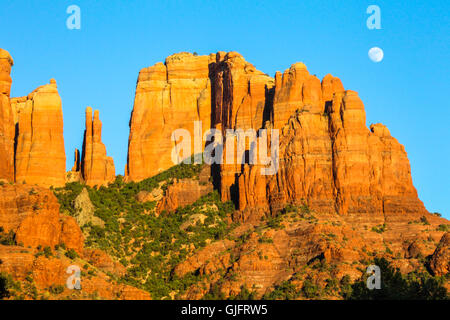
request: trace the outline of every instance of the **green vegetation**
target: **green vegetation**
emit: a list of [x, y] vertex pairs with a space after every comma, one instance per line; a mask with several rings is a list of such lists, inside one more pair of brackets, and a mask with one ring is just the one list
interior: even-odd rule
[[77, 258], [78, 258], [78, 256], [77, 252], [73, 249], [70, 249], [65, 252], [65, 256], [72, 260], [73, 260]]
[[5, 232], [3, 227], [0, 227], [0, 244], [3, 245], [16, 245], [15, 237], [15, 233], [11, 230], [7, 233]]
[[386, 259], [382, 258], [376, 258], [374, 264], [380, 267], [381, 275], [381, 289], [377, 289], [369, 290], [366, 283], [367, 279], [367, 275], [365, 275], [359, 280], [349, 287], [347, 282], [344, 294], [344, 298], [352, 300], [441, 300], [448, 299], [446, 289], [443, 285], [445, 280], [443, 277], [433, 277], [425, 272], [413, 272], [403, 276], [398, 269], [392, 267]]
[[321, 296], [321, 292], [320, 287], [315, 284], [311, 279], [306, 279], [303, 284], [302, 291], [303, 294], [306, 298], [311, 299], [317, 298]]
[[16, 281], [14, 281], [11, 275], [7, 273], [2, 272], [1, 274], [0, 272], [0, 299], [3, 299], [11, 297], [15, 297], [17, 293], [18, 293], [22, 290], [20, 282]]
[[7, 288], [8, 284], [7, 282], [7, 278], [2, 274], [0, 274], [0, 299], [3, 299], [9, 297], [9, 292]]
[[64, 292], [65, 288], [63, 285], [53, 285], [49, 288], [49, 292], [56, 295], [60, 294]]
[[373, 232], [382, 233], [386, 231], [386, 224], [384, 224], [382, 225], [376, 226], [371, 229]]
[[256, 300], [256, 293], [255, 291], [251, 291], [244, 285], [240, 287], [241, 291], [236, 295], [229, 298], [231, 300]]
[[436, 212], [432, 213], [432, 214], [438, 217], [442, 217], [441, 213], [437, 212]]
[[41, 246], [39, 246], [37, 247], [38, 251], [35, 255], [35, 257], [44, 256], [47, 258], [49, 258], [54, 255], [53, 254], [51, 248], [47, 246], [45, 248], [41, 248]]
[[424, 225], [430, 225], [430, 224], [426, 217], [424, 216], [423, 215], [420, 219], [420, 222]]
[[292, 300], [296, 299], [300, 296], [300, 292], [297, 291], [295, 285], [288, 281], [283, 281], [280, 285], [276, 286], [274, 290], [273, 291], [269, 293], [264, 295], [263, 298], [265, 300]]
[[[157, 188], [165, 189], [176, 178], [198, 179], [202, 166], [181, 164], [144, 181], [126, 183], [121, 176], [106, 187], [92, 188], [76, 183], [67, 184], [64, 188], [54, 189], [63, 213], [75, 216], [74, 201], [85, 187], [95, 208], [94, 215], [103, 220], [104, 227], [88, 224], [82, 228], [86, 236], [85, 246], [93, 248], [98, 248], [106, 252], [126, 268], [126, 273], [120, 277], [111, 275], [114, 280], [140, 288], [151, 293], [153, 299], [168, 299], [177, 298], [193, 285], [200, 287], [211, 280], [210, 275], [201, 275], [197, 272], [189, 273], [180, 279], [174, 271], [176, 266], [211, 242], [227, 238], [235, 240], [236, 248], [246, 242], [252, 234], [251, 230], [231, 238], [230, 233], [235, 226], [227, 222], [234, 211], [234, 205], [230, 202], [221, 203], [219, 194], [215, 191], [199, 199], [191, 205], [178, 208], [175, 212], [155, 214], [156, 202], [139, 202], [136, 197], [140, 191], [150, 192]], [[336, 277], [335, 266], [326, 263], [322, 256], [309, 261], [297, 275], [296, 280], [301, 280], [297, 287], [294, 282], [285, 281], [276, 286], [274, 290], [264, 295], [263, 299], [320, 299], [332, 296], [347, 299], [446, 299], [446, 291], [442, 284], [444, 279], [430, 276], [426, 273], [412, 273], [404, 276], [391, 267], [387, 261], [375, 259], [374, 264], [380, 266], [382, 274], [382, 289], [369, 291], [366, 286], [367, 274], [354, 284], [347, 275], [339, 281]], [[255, 230], [259, 236], [258, 242], [270, 244], [274, 240], [263, 235], [265, 229], [282, 229], [287, 222], [293, 219], [303, 219], [310, 223], [317, 221], [307, 204], [299, 205], [288, 205], [276, 216], [267, 218]], [[239, 276], [227, 270], [217, 270], [214, 275], [214, 281], [202, 299], [225, 299], [221, 287], [225, 280], [234, 281]], [[8, 277], [0, 276], [0, 296], [10, 293], [15, 284]], [[239, 294], [228, 299], [253, 299], [257, 297], [256, 292], [242, 286]], [[0, 230], [0, 243], [14, 243], [14, 234], [6, 234]], [[372, 227], [372, 231], [380, 233], [386, 231], [386, 224]], [[47, 247], [38, 251], [39, 255], [52, 256], [52, 250]], [[65, 255], [71, 259], [79, 258], [74, 250], [66, 250]], [[33, 296], [33, 282], [29, 282], [24, 290]], [[59, 294], [65, 288], [53, 287], [48, 290], [53, 294]], [[323, 234], [328, 241], [334, 241], [337, 237], [334, 233]], [[268, 259], [261, 250], [258, 254], [260, 259]], [[95, 275], [95, 270], [85, 270], [88, 276]], [[438, 230], [443, 231], [447, 230], [447, 225], [441, 225]], [[64, 243], [54, 248], [65, 250]], [[386, 253], [393, 254], [391, 249], [386, 245]], [[428, 222], [424, 216], [420, 222], [425, 224]], [[232, 254], [231, 260], [236, 261], [236, 255]], [[320, 281], [314, 276], [321, 274]]]
[[259, 238], [258, 241], [260, 243], [273, 243], [273, 239], [269, 238], [265, 236], [263, 236]]
[[450, 231], [450, 225], [446, 224], [440, 224], [437, 229], [438, 231], [442, 231], [446, 232]]

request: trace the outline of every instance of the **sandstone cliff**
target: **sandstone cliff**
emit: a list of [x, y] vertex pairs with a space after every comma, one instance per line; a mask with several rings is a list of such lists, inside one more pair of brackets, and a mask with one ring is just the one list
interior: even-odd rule
[[[154, 175], [174, 165], [171, 159], [171, 151], [174, 143], [171, 139], [172, 132], [176, 129], [183, 128], [189, 131], [193, 138], [194, 128], [194, 121], [202, 121], [202, 133], [210, 128], [211, 116], [211, 83], [209, 77], [209, 64], [215, 59], [215, 55], [207, 56], [195, 56], [189, 53], [179, 53], [168, 57], [164, 63], [158, 63], [151, 67], [142, 69], [137, 82], [134, 106], [130, 122], [130, 130], [128, 156], [126, 172], [128, 179], [135, 181], [139, 181]], [[191, 154], [181, 155], [189, 158]], [[200, 146], [200, 153], [204, 146]]]
[[14, 139], [15, 135], [14, 118], [10, 103], [10, 92], [12, 80], [10, 76], [11, 68], [13, 64], [13, 60], [10, 55], [6, 50], [0, 49], [0, 180], [14, 181]]
[[50, 80], [50, 84], [44, 85], [36, 89], [27, 96], [16, 98], [10, 98], [11, 80], [10, 74], [13, 60], [7, 51], [0, 49], [0, 180], [5, 180], [11, 182], [34, 184], [47, 187], [53, 186], [57, 187], [65, 184], [65, 154], [63, 132], [63, 124], [62, 105], [55, 80]]
[[335, 93], [331, 104], [324, 103], [330, 107], [326, 111], [308, 104], [300, 108], [292, 115], [281, 129], [280, 140], [280, 170], [275, 176], [261, 176], [259, 166], [247, 167], [239, 177], [239, 208], [243, 210], [248, 207], [253, 213], [259, 206], [277, 211], [283, 208], [286, 203], [306, 203], [314, 209], [327, 212], [350, 213], [389, 213], [426, 212], [423, 204], [418, 198], [417, 193], [412, 183], [410, 167], [404, 147], [393, 138], [386, 127], [381, 124], [372, 125], [369, 130], [366, 126], [366, 121], [364, 107], [356, 92], [350, 91], [343, 91]]
[[81, 253], [84, 245], [84, 240], [80, 229], [73, 218], [68, 216], [60, 215], [58, 202], [53, 193], [49, 190], [41, 187], [25, 185], [11, 185], [7, 184], [0, 187], [0, 225], [5, 232], [14, 231], [16, 242], [26, 247], [30, 246], [32, 248], [48, 246], [52, 248], [56, 245], [64, 243], [66, 247]]
[[[15, 235], [14, 239], [17, 245], [8, 245], [0, 244], [0, 272], [5, 272], [12, 275], [14, 279], [26, 284], [23, 288], [33, 285], [37, 290], [25, 293], [33, 295], [25, 298], [38, 299], [37, 293], [47, 298], [56, 299], [66, 298], [75, 299], [91, 299], [95, 298], [112, 299], [150, 299], [150, 295], [146, 292], [133, 287], [115, 282], [111, 275], [120, 276], [124, 274], [124, 267], [100, 250], [84, 249], [84, 237], [74, 218], [59, 213], [60, 206], [53, 192], [45, 188], [26, 185], [12, 185], [6, 184], [0, 187], [0, 236], [11, 232]], [[78, 265], [85, 275], [90, 271], [90, 276], [81, 276], [82, 291], [65, 289], [67, 277], [67, 268], [72, 265]], [[64, 252], [70, 249], [77, 253], [77, 257], [69, 258]], [[62, 287], [62, 292], [56, 294], [51, 288]]]
[[[245, 142], [246, 152], [242, 164], [235, 160], [234, 164], [225, 164], [213, 166], [216, 187], [220, 188], [222, 200], [233, 200], [242, 212], [241, 219], [259, 219], [262, 214], [279, 211], [289, 203], [298, 204], [306, 203], [314, 209], [326, 212], [351, 213], [389, 213], [426, 212], [423, 203], [419, 200], [411, 178], [410, 165], [404, 148], [381, 123], [367, 127], [364, 106], [356, 92], [344, 89], [340, 79], [327, 74], [321, 81], [309, 72], [303, 63], [296, 63], [282, 73], [277, 72], [274, 79], [259, 71], [236, 52], [219, 52], [215, 55], [195, 56], [184, 52], [168, 57], [165, 64], [160, 63], [141, 71], [137, 84], [135, 104], [131, 120], [127, 169], [128, 180], [140, 181], [172, 166], [171, 153], [174, 143], [171, 139], [172, 130], [185, 127], [193, 137], [193, 121], [203, 120], [203, 133], [208, 126], [221, 130], [224, 136], [227, 129], [278, 129], [280, 141], [279, 158], [279, 170], [276, 175], [265, 176], [260, 173], [264, 166], [249, 164], [249, 143]], [[224, 141], [224, 156], [230, 147], [236, 149], [236, 143]], [[206, 147], [204, 138], [200, 148]]]
[[[83, 152], [81, 164], [82, 177], [87, 185], [92, 186], [98, 185], [99, 186], [107, 184], [114, 181], [115, 177], [115, 168], [113, 159], [107, 156], [106, 148], [101, 140], [102, 128], [102, 124], [99, 118], [99, 111], [95, 109], [94, 116], [92, 116], [92, 108], [88, 107], [86, 109], [86, 128], [84, 137]], [[74, 168], [76, 169], [77, 165], [76, 164], [77, 160], [75, 160]]]
[[[188, 299], [200, 299], [210, 291], [219, 291], [226, 297], [239, 294], [243, 286], [257, 293], [257, 297], [272, 291], [273, 287], [287, 281], [300, 293], [305, 282], [312, 282], [318, 288], [323, 288], [322, 299], [335, 299], [334, 294], [326, 293], [331, 277], [340, 280], [346, 275], [353, 281], [359, 279], [373, 257], [383, 257], [387, 259], [404, 274], [414, 271], [427, 272], [423, 263], [423, 257], [432, 255], [431, 268], [438, 275], [448, 274], [449, 233], [438, 231], [437, 227], [448, 220], [426, 213], [427, 224], [421, 222], [421, 215], [417, 213], [383, 216], [364, 215], [353, 213], [342, 215], [327, 213], [310, 212], [307, 207], [292, 207], [279, 217], [280, 227], [269, 227], [269, 221], [259, 221], [257, 225], [243, 224], [226, 239], [215, 241], [191, 255], [174, 269], [174, 273], [180, 277], [191, 273], [203, 275], [205, 280], [190, 287], [181, 298]], [[411, 257], [411, 248], [416, 245], [416, 253]], [[384, 230], [378, 229], [381, 224]], [[447, 279], [446, 286], [450, 285]]]

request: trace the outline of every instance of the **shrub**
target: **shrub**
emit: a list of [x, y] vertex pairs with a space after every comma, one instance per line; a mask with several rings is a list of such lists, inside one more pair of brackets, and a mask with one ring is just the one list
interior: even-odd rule
[[382, 233], [386, 231], [386, 224], [382, 224], [384, 225], [381, 225], [373, 227], [372, 228], [371, 230], [378, 233]]
[[296, 299], [300, 296], [300, 292], [296, 290], [296, 289], [295, 285], [288, 281], [283, 281], [282, 283], [275, 287], [275, 289], [271, 292], [263, 296], [263, 299], [268, 300], [292, 300]]
[[76, 259], [77, 257], [78, 259], [78, 255], [77, 253], [74, 249], [70, 249], [66, 251], [65, 256], [72, 260]]
[[60, 294], [64, 292], [65, 288], [63, 285], [52, 285], [51, 287], [50, 285], [49, 292], [56, 295]]
[[11, 230], [7, 233], [5, 233], [3, 227], [0, 227], [0, 244], [3, 245], [9, 246], [16, 245], [15, 237], [15, 233]]
[[258, 241], [260, 243], [273, 243], [273, 239], [263, 236], [264, 237], [259, 238]]
[[319, 297], [321, 293], [320, 292], [320, 288], [314, 283], [309, 279], [306, 279], [303, 284], [302, 291], [303, 294], [305, 298], [311, 299]]

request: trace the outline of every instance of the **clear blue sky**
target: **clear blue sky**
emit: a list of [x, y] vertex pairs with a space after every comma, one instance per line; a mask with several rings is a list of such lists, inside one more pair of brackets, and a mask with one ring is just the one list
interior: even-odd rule
[[[130, 0], [124, 1], [63, 0], [15, 1], [2, 1], [0, 13], [0, 46], [10, 52], [14, 59], [12, 96], [24, 95], [55, 77], [62, 98], [65, 124], [64, 129], [68, 169], [73, 164], [72, 153], [75, 147], [81, 148], [84, 125], [84, 110], [87, 105], [99, 109], [103, 125], [103, 139], [109, 154], [114, 157], [117, 173], [123, 173], [127, 153], [128, 123], [133, 104], [137, 76], [140, 69], [153, 64], [176, 52], [188, 51], [206, 54], [219, 51], [238, 51], [259, 69], [271, 75], [287, 68], [294, 62], [303, 61], [311, 73], [322, 77], [329, 72], [341, 78], [346, 89], [358, 91], [366, 107], [368, 124], [381, 122], [388, 126], [393, 136], [405, 145], [411, 164], [414, 183], [422, 200], [430, 211], [438, 211], [450, 219], [450, 152], [449, 121], [450, 21], [450, 2], [442, 0], [408, 1], [325, 1], [313, 0], [277, 1], [249, 1], [239, 0], [217, 1], [172, 1]], [[382, 30], [368, 30], [366, 26], [366, 7], [375, 3], [381, 8]], [[81, 30], [67, 30], [66, 25], [66, 7], [76, 3], [81, 9]], [[377, 64], [368, 59], [367, 52], [373, 46], [380, 46], [385, 52], [384, 60]]]

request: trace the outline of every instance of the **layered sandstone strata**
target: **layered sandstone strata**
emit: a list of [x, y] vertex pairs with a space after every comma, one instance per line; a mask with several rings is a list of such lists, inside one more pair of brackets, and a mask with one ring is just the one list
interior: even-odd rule
[[192, 204], [201, 197], [204, 196], [213, 191], [213, 186], [211, 182], [211, 175], [210, 177], [211, 170], [210, 166], [204, 166], [199, 175], [199, 179], [186, 179], [176, 180], [168, 186], [162, 199], [158, 203], [156, 210], [158, 214], [164, 211], [170, 212], [174, 211], [178, 208]]
[[266, 208], [270, 206], [273, 212], [280, 210], [288, 203], [300, 204], [304, 203], [316, 210], [327, 212], [350, 213], [389, 213], [426, 212], [423, 204], [418, 198], [416, 190], [412, 183], [409, 161], [403, 146], [391, 136], [388, 129], [381, 124], [376, 124], [367, 129], [364, 107], [356, 92], [350, 91], [342, 91], [334, 94], [330, 108], [325, 112], [308, 104], [298, 109], [281, 129], [280, 138], [280, 171], [274, 176], [261, 176], [259, 166], [248, 166], [239, 177], [239, 207], [242, 211], [247, 208], [253, 212], [259, 207]]
[[[270, 120], [273, 116], [271, 106], [273, 94], [274, 79], [262, 72], [257, 70], [253, 65], [249, 63], [237, 52], [218, 52], [216, 56], [216, 62], [211, 64], [212, 92], [213, 99], [212, 114], [214, 127], [222, 131], [222, 136], [226, 138], [227, 129], [246, 131], [251, 129], [256, 131], [264, 127], [265, 122]], [[231, 146], [234, 150], [231, 163], [225, 162], [220, 168], [220, 182], [222, 200], [232, 200], [231, 188], [236, 182], [236, 174], [241, 171], [241, 163], [245, 162], [246, 155], [238, 154], [238, 142], [237, 137], [228, 136], [233, 141], [224, 141], [224, 160], [226, 158]], [[246, 151], [250, 148], [248, 139], [242, 143]]]
[[6, 50], [0, 49], [0, 180], [14, 181], [14, 144], [15, 130], [13, 118], [14, 118], [10, 103], [10, 92], [12, 80], [10, 76], [11, 68], [13, 65], [13, 60], [10, 55]]
[[[198, 250], [175, 268], [174, 272], [179, 278], [191, 273], [205, 275], [204, 280], [192, 286], [181, 297], [185, 299], [200, 299], [213, 288], [223, 293], [225, 297], [239, 294], [243, 285], [257, 292], [259, 298], [284, 281], [288, 281], [296, 287], [296, 291], [301, 291], [303, 282], [307, 280], [312, 281], [320, 287], [325, 288], [331, 276], [339, 281], [345, 276], [349, 276], [352, 280], [357, 280], [363, 275], [374, 256], [386, 258], [404, 274], [414, 271], [426, 272], [422, 258], [431, 255], [430, 268], [437, 275], [444, 275], [449, 273], [449, 234], [438, 230], [438, 225], [449, 224], [447, 220], [428, 213], [423, 214], [415, 213], [384, 215], [353, 214], [339, 215], [333, 213], [307, 212], [298, 208], [280, 216], [282, 228], [272, 228], [260, 221], [255, 225], [244, 223], [233, 232], [234, 238], [217, 240]], [[410, 248], [420, 243], [413, 258]], [[385, 226], [382, 233], [373, 230], [381, 225]], [[428, 224], [419, 223], [421, 218], [426, 217]], [[313, 267], [317, 263], [327, 268]]]
[[[67, 271], [68, 267], [74, 265], [82, 267], [82, 271], [87, 274], [88, 270], [92, 270], [92, 266], [88, 266], [87, 262], [99, 269], [91, 276], [81, 278], [82, 290], [78, 296], [74, 296], [72, 290], [67, 289], [52, 298], [91, 299], [95, 295], [105, 299], [151, 299], [149, 293], [130, 286], [115, 282], [113, 276], [122, 276], [125, 271], [123, 266], [98, 249], [84, 249], [84, 240], [83, 235], [74, 218], [60, 214], [58, 201], [52, 191], [41, 187], [25, 185], [12, 185], [6, 184], [0, 187], [0, 224], [2, 234], [11, 232], [16, 235], [14, 239], [17, 245], [0, 245], [0, 272], [5, 272], [11, 275], [17, 281], [29, 283], [30, 276], [39, 294], [48, 294], [49, 288], [57, 286], [65, 288], [68, 276]], [[76, 258], [75, 261], [65, 256], [56, 246], [64, 244], [67, 250], [71, 249], [75, 250], [82, 260]], [[49, 249], [48, 256], [42, 254], [44, 248]]]
[[[215, 59], [215, 55], [207, 56], [198, 56], [188, 53], [179, 53], [168, 57], [164, 63], [158, 63], [151, 67], [141, 69], [137, 83], [135, 101], [130, 123], [130, 130], [128, 156], [126, 175], [130, 180], [137, 181], [150, 177], [173, 166], [172, 155], [172, 149], [176, 143], [171, 138], [173, 131], [177, 129], [187, 129], [193, 138], [194, 134], [194, 121], [202, 121], [201, 134], [210, 128], [211, 118], [211, 83], [209, 79], [209, 64]], [[181, 159], [192, 156], [180, 154]], [[203, 150], [202, 144], [200, 144], [199, 152]]]
[[40, 87], [25, 97], [11, 99], [11, 105], [15, 114], [16, 128], [15, 177], [16, 182], [32, 184], [36, 184], [48, 187], [52, 186], [56, 187], [65, 185], [65, 162], [66, 160], [63, 133], [63, 118], [61, 98], [58, 93], [56, 81], [52, 79], [49, 84]]
[[58, 201], [52, 191], [41, 187], [25, 185], [12, 185], [6, 184], [0, 187], [0, 225], [5, 232], [14, 231], [16, 242], [26, 247], [30, 246], [32, 248], [49, 246], [51, 249], [56, 245], [64, 243], [67, 248], [73, 249], [79, 253], [83, 251], [84, 241], [83, 236], [74, 218], [60, 214]]
[[115, 168], [113, 158], [107, 156], [106, 148], [101, 139], [102, 129], [102, 123], [99, 118], [99, 111], [95, 110], [92, 116], [92, 107], [86, 107], [86, 128], [84, 137], [83, 152], [81, 165], [82, 177], [86, 184], [90, 186], [101, 185], [105, 185], [115, 180]]

